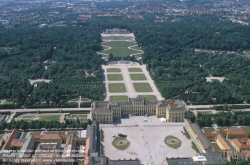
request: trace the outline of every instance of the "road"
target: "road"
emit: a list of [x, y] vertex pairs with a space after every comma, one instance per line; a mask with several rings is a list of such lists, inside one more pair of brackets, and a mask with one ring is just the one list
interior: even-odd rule
[[6, 123], [10, 123], [13, 117], [16, 113], [15, 112], [11, 114], [6, 122]]
[[[216, 104], [212, 105], [213, 104], [209, 105], [188, 105], [185, 107], [191, 108], [195, 108], [193, 109], [198, 108], [207, 108], [205, 109], [210, 108], [211, 108], [215, 106], [222, 106], [225, 104]], [[228, 104], [228, 106], [233, 105], [250, 105], [250, 104]]]
[[35, 113], [38, 109], [40, 112], [47, 111], [58, 111], [59, 113], [59, 110], [66, 111], [89, 111], [92, 109], [90, 108], [45, 108], [43, 109], [37, 108], [35, 109], [0, 109], [1, 112], [9, 112], [13, 113], [18, 112], [34, 112], [35, 110]]

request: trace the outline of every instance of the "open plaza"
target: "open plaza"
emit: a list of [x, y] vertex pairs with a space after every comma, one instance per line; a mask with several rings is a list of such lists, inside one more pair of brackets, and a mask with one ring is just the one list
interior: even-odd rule
[[[111, 125], [101, 124], [99, 129], [102, 129], [104, 133], [104, 143], [103, 141], [105, 155], [111, 159], [115, 160], [122, 159], [134, 159], [138, 158], [142, 164], [152, 164], [158, 165], [163, 164], [164, 159], [167, 157], [191, 157], [196, 155], [196, 151], [192, 149], [191, 144], [191, 140], [187, 139], [185, 135], [183, 135], [183, 127], [185, 127], [185, 123], [171, 123], [163, 122], [155, 116], [146, 117], [140, 116], [135, 116], [129, 118], [117, 120], [115, 125]], [[114, 137], [113, 135], [117, 136], [120, 133], [127, 135], [127, 141], [130, 143], [127, 149], [123, 150], [119, 150], [115, 148], [112, 144]], [[181, 142], [181, 146], [176, 149], [169, 147], [164, 143], [164, 139], [169, 135], [177, 137]]]

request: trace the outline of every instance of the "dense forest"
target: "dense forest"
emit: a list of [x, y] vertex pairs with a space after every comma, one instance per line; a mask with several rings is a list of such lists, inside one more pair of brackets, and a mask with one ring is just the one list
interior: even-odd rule
[[[224, 21], [212, 16], [188, 16], [178, 17], [170, 16], [163, 22], [159, 23], [154, 21], [156, 15], [144, 15], [144, 19], [130, 19], [126, 16], [122, 17], [104, 18], [98, 18], [94, 16], [89, 20], [83, 23], [77, 22], [75, 26], [71, 26], [42, 28], [22, 26], [11, 29], [7, 29], [0, 25], [0, 99], [7, 99], [14, 100], [16, 107], [31, 105], [66, 105], [68, 100], [76, 96], [86, 97], [95, 100], [103, 100], [103, 78], [101, 64], [105, 63], [97, 53], [95, 52], [101, 50], [101, 41], [100, 32], [107, 28], [125, 28], [134, 33], [139, 46], [143, 49], [144, 53], [141, 62], [147, 65], [151, 75], [163, 97], [183, 99], [188, 103], [197, 104], [222, 103], [235, 103], [250, 102], [250, 88], [249, 79], [250, 63], [249, 59], [243, 56], [243, 51], [250, 49], [250, 27], [232, 23], [228, 21]], [[49, 83], [38, 83], [37, 87], [33, 87], [28, 80], [42, 78], [53, 80]], [[225, 77], [223, 82], [216, 81], [210, 82], [206, 82], [206, 76], [214, 76]], [[195, 49], [216, 50], [212, 53], [197, 53]], [[50, 58], [53, 62], [49, 64], [43, 63]]]
[[[81, 27], [72, 27], [48, 28], [44, 29], [32, 28], [27, 29], [23, 28], [15, 29], [5, 29], [2, 25], [0, 28], [0, 47], [7, 47], [9, 51], [3, 50], [0, 53], [0, 75], [1, 79], [0, 84], [0, 99], [10, 99], [17, 103], [17, 107], [24, 105], [30, 105], [46, 103], [56, 105], [63, 105], [67, 100], [65, 96], [81, 95], [95, 100], [99, 100], [103, 98], [102, 81], [102, 72], [101, 68], [102, 60], [95, 52], [101, 48], [100, 44], [101, 40], [99, 32], [91, 26]], [[39, 83], [35, 89], [29, 82], [28, 79], [37, 79], [39, 78], [52, 79], [51, 83]], [[53, 60], [55, 62], [45, 66], [43, 62], [49, 59]]]

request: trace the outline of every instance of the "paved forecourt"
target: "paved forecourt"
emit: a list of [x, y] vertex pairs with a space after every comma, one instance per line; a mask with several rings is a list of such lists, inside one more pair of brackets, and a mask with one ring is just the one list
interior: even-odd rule
[[[133, 116], [135, 117], [125, 119], [121, 119], [121, 123], [116, 125], [106, 124], [101, 124], [100, 127], [104, 132], [104, 142], [102, 142], [104, 146], [105, 155], [111, 159], [115, 160], [122, 159], [135, 159], [137, 158], [141, 160], [142, 164], [147, 164], [158, 165], [162, 164], [166, 157], [190, 157], [195, 156], [196, 152], [192, 149], [191, 144], [191, 140], [187, 139], [186, 136], [181, 133], [185, 124], [183, 123], [173, 123], [161, 122], [160, 119], [153, 116], [147, 117], [148, 122], [142, 122], [146, 117], [138, 116]], [[130, 143], [129, 147], [124, 150], [117, 150], [112, 144], [113, 139], [114, 139], [113, 135], [118, 135], [120, 133], [127, 135], [127, 139]], [[169, 147], [164, 143], [164, 139], [169, 135], [177, 137], [181, 142], [181, 146], [176, 149]]]
[[[164, 99], [161, 95], [150, 76], [146, 68], [146, 65], [139, 65], [139, 63], [126, 61], [119, 61], [117, 62], [112, 62], [107, 65], [102, 65], [102, 69], [104, 70], [105, 82], [106, 91], [105, 95], [106, 95], [105, 101], [110, 101], [110, 96], [126, 96], [130, 98], [134, 98], [140, 95], [154, 95], [157, 99], [158, 100], [164, 100]], [[126, 89], [126, 91], [122, 92], [115, 92], [111, 89], [109, 89], [110, 87], [115, 86], [115, 84], [124, 84]], [[136, 84], [144, 84], [148, 85], [153, 89], [151, 90], [145, 90], [145, 92], [142, 91], [144, 90], [136, 90], [134, 86], [134, 82]], [[146, 78], [146, 80], [140, 80], [136, 79], [132, 80], [131, 75], [132, 74], [143, 74]], [[117, 81], [111, 80], [113, 81], [110, 80], [111, 74], [118, 74], [122, 75], [122, 79], [117, 78]], [[132, 73], [130, 68], [140, 68], [138, 69], [134, 69]], [[113, 71], [119, 71], [117, 72], [111, 72]], [[140, 71], [138, 72], [133, 72], [135, 71]], [[110, 85], [110, 84], [114, 84], [114, 85]]]

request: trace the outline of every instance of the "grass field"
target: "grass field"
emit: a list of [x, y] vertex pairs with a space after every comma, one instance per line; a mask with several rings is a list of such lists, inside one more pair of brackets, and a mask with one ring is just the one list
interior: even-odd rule
[[92, 100], [85, 98], [81, 98], [81, 101], [87, 102]]
[[39, 116], [40, 118], [40, 120], [45, 121], [55, 121], [59, 120], [60, 115], [53, 115], [49, 116]]
[[30, 132], [30, 135], [40, 135], [42, 133], [40, 132]]
[[[134, 43], [123, 41], [110, 41], [112, 42], [107, 42], [102, 44], [102, 45], [111, 47], [111, 49], [107, 50], [103, 50], [102, 53], [111, 54], [111, 52], [114, 56], [119, 57], [125, 57], [131, 55], [129, 54], [134, 54], [139, 52], [141, 51], [132, 50], [127, 48], [130, 46], [136, 45], [136, 43]], [[104, 49], [106, 48], [105, 46]]]
[[77, 116], [87, 118], [87, 115], [85, 114], [81, 114]]
[[72, 114], [71, 117], [87, 117], [87, 114]]
[[78, 133], [78, 131], [69, 131], [68, 134], [70, 134], [77, 135]]
[[25, 139], [26, 136], [28, 132], [23, 132], [21, 139]]
[[164, 139], [164, 143], [168, 146], [175, 149], [179, 148], [181, 145], [181, 141], [176, 137], [170, 135], [168, 136]]
[[108, 74], [107, 77], [109, 81], [122, 81], [123, 79], [122, 75], [120, 74]]
[[109, 68], [108, 67], [107, 72], [120, 72], [122, 71], [118, 68]]
[[150, 83], [133, 83], [134, 87], [136, 92], [152, 92], [153, 91], [150, 85], [148, 84]]
[[142, 69], [140, 68], [129, 68], [128, 71], [131, 72], [142, 72]]
[[147, 80], [144, 74], [130, 74], [131, 80]]
[[210, 127], [211, 128], [203, 128], [204, 132], [207, 134], [209, 134], [213, 132], [214, 130], [215, 132], [214, 128]]
[[80, 122], [86, 122], [87, 120], [87, 118], [82, 118], [78, 120], [80, 120]]
[[69, 101], [79, 101], [79, 98], [74, 98], [76, 99], [72, 99]]
[[13, 105], [15, 103], [11, 100], [7, 100], [2, 104], [5, 105]]
[[156, 96], [154, 95], [138, 95], [138, 98], [147, 98], [145, 99], [149, 101], [153, 101], [157, 100]]
[[242, 128], [245, 130], [250, 130], [250, 126], [243, 126]]
[[110, 83], [108, 84], [109, 88], [109, 92], [114, 93], [121, 93], [126, 92], [126, 89], [124, 84], [122, 83]]
[[128, 96], [122, 95], [118, 96], [110, 96], [110, 101], [113, 101], [118, 102], [119, 101], [123, 102], [124, 101], [128, 101]]
[[31, 119], [35, 116], [22, 116], [22, 119]]
[[128, 147], [130, 143], [131, 142], [127, 141], [127, 139], [123, 137], [117, 137], [113, 140], [112, 144], [116, 149], [121, 150], [125, 150], [127, 147], [128, 149]]
[[211, 144], [215, 149], [216, 150], [220, 150], [220, 148], [217, 143], [211, 143]]

